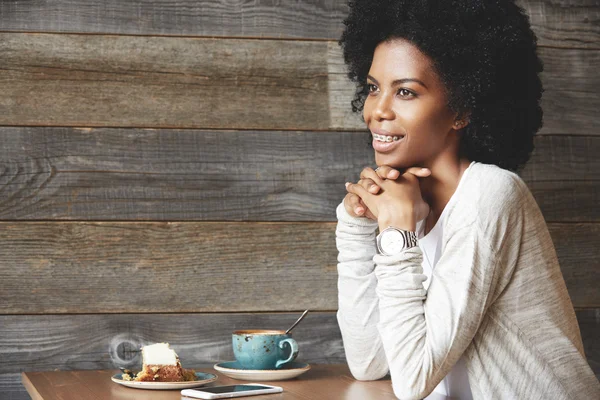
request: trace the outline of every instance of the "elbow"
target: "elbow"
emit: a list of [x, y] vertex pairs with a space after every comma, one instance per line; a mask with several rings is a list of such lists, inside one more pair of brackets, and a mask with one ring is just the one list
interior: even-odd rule
[[[392, 385], [394, 394], [398, 399], [405, 400], [418, 400], [423, 399], [429, 395], [432, 390], [427, 390], [425, 386], [413, 385], [406, 384], [406, 382], [401, 379], [394, 379], [392, 374]], [[388, 373], [387, 367], [380, 368], [381, 366], [370, 364], [363, 365], [349, 365], [352, 376], [359, 381], [371, 381], [380, 379], [386, 376]]]
[[371, 381], [380, 379], [384, 377], [387, 373], [387, 369], [383, 370], [379, 369], [361, 366], [351, 366], [350, 371], [352, 375], [356, 380], [361, 381]]
[[436, 385], [430, 388], [431, 385], [427, 385], [425, 382], [417, 383], [418, 382], [408, 383], [411, 381], [407, 379], [400, 379], [397, 377], [395, 378], [392, 373], [392, 385], [395, 396], [399, 399], [404, 400], [417, 400], [426, 398], [435, 388]]
[[350, 372], [354, 378], [358, 381], [375, 381], [382, 378], [386, 375], [386, 371], [382, 373], [379, 371], [370, 370], [365, 368], [360, 369], [354, 368], [350, 368]]
[[401, 400], [418, 400], [423, 399], [429, 395], [430, 393], [426, 391], [414, 390], [410, 388], [404, 387], [398, 387], [397, 385], [393, 385], [393, 390], [396, 397]]

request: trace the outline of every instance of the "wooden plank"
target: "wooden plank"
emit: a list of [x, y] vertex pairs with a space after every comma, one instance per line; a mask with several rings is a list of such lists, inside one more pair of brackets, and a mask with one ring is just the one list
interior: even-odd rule
[[[0, 313], [10, 314], [29, 313], [145, 312], [252, 311], [311, 309], [320, 310], [336, 308], [336, 255], [333, 224], [229, 223], [224, 222], [206, 223], [42, 223], [0, 223], [0, 278], [3, 288], [0, 292]], [[288, 293], [298, 293], [292, 302]]]
[[[0, 125], [94, 126], [265, 129], [364, 129], [363, 123], [349, 112], [354, 88], [347, 80], [339, 48], [335, 44], [324, 42], [272, 40], [208, 39], [80, 35], [0, 33], [0, 51], [4, 55], [0, 78], [5, 95], [0, 101]], [[600, 80], [593, 67], [600, 62], [600, 50], [544, 48], [539, 51], [546, 65], [543, 79], [546, 86], [543, 102], [546, 118], [542, 134], [598, 135], [600, 123], [595, 116], [600, 100], [596, 94], [600, 89]]]
[[554, 0], [550, 1], [540, 0], [518, 0], [517, 4], [524, 8], [530, 18], [531, 25], [538, 39], [538, 44], [542, 46], [579, 48], [600, 48], [600, 11], [597, 0]]
[[527, 184], [534, 195], [544, 215], [547, 222], [558, 222], [562, 221], [585, 222], [600, 221], [600, 210], [597, 205], [600, 204], [600, 160], [597, 156], [600, 152], [600, 141], [593, 136], [584, 137], [557, 135], [555, 136], [538, 136], [535, 141], [535, 149], [530, 160], [520, 174]]
[[598, 243], [600, 243], [600, 224], [595, 223], [575, 224], [549, 223], [548, 227], [555, 246], [563, 275], [572, 301], [575, 307], [584, 308], [600, 307], [600, 292], [597, 287], [600, 281], [600, 259], [598, 249]]
[[[14, 373], [0, 373], [0, 398], [4, 400], [44, 400], [40, 397], [36, 396], [34, 391], [31, 391], [32, 395], [28, 395], [21, 381], [21, 376], [18, 372]], [[0, 363], [2, 362], [0, 357]]]
[[347, 12], [346, 1], [340, 0], [283, 1], [255, 0], [251, 2], [220, 0], [167, 0], [103, 1], [97, 4], [79, 0], [29, 0], [24, 4], [17, 2], [0, 2], [0, 31], [114, 33], [118, 34], [255, 37], [287, 38], [335, 39], [340, 36], [343, 27], [341, 22]]
[[[368, 134], [361, 132], [288, 132], [265, 131], [226, 132], [177, 130], [36, 128], [0, 128], [0, 220], [59, 219], [64, 220], [219, 220], [290, 221], [335, 221], [335, 208], [345, 194], [344, 182], [357, 180], [361, 169], [374, 163], [372, 150], [368, 145]], [[596, 155], [600, 153], [600, 136], [574, 137], [561, 135], [537, 137], [535, 154], [521, 174], [534, 193], [547, 221], [600, 222], [600, 161]]]
[[[0, 223], [0, 314], [91, 313], [115, 313], [289, 311], [298, 309], [337, 310], [335, 223], [193, 223], [53, 222]], [[600, 292], [596, 289], [600, 277], [600, 259], [596, 248], [600, 240], [600, 223], [582, 224], [550, 224], [549, 229], [555, 243], [563, 274], [575, 307], [600, 307]], [[290, 300], [289, 293], [294, 293], [294, 300]]]
[[538, 53], [544, 64], [544, 71], [541, 76], [545, 92], [542, 97], [542, 107], [544, 111], [544, 125], [539, 133], [546, 134], [600, 135], [600, 120], [597, 116], [597, 111], [600, 107], [600, 98], [597, 94], [600, 89], [600, 76], [596, 68], [600, 63], [600, 51], [588, 49], [573, 49], [541, 48]]
[[547, 222], [563, 222], [567, 221], [578, 222], [598, 222], [600, 218], [598, 204], [600, 204], [600, 182], [597, 180], [591, 181], [579, 180], [574, 176], [572, 181], [527, 181], [528, 185], [545, 217]]
[[349, 80], [347, 76], [347, 68], [344, 62], [343, 57], [342, 50], [336, 42], [329, 42], [327, 50], [328, 54], [327, 59], [328, 79], [329, 77], [328, 87], [330, 118], [329, 124], [331, 129], [354, 130], [366, 130], [365, 124], [361, 113], [356, 113], [352, 111], [351, 102], [353, 100], [356, 89], [356, 85]]
[[[593, 49], [539, 48], [538, 53], [544, 64], [544, 71], [541, 76], [545, 91], [542, 98], [542, 107], [544, 111], [544, 125], [540, 131], [541, 134], [600, 135], [600, 120], [596, 116], [597, 111], [600, 107], [600, 97], [596, 95], [600, 90], [600, 80], [596, 66], [600, 64], [600, 50]], [[329, 43], [328, 52], [328, 64], [330, 99], [330, 128], [347, 130], [358, 129], [364, 129], [364, 124], [358, 115], [353, 115], [350, 110], [350, 103], [354, 96], [355, 86], [347, 79], [346, 68], [342, 60], [341, 48], [334, 43]]]
[[[20, 2], [0, 2], [0, 31], [105, 33], [155, 35], [183, 35], [306, 38], [338, 40], [343, 27], [342, 22], [347, 12], [346, 0], [313, 0], [309, 2], [275, 2], [267, 0], [256, 0], [251, 3], [211, 0], [199, 2], [192, 0], [169, 0], [105, 1], [100, 4], [95, 4], [82, 0], [30, 0], [24, 4]], [[516, 2], [527, 11], [541, 46], [598, 48], [600, 41], [600, 14], [595, 0], [560, 1], [522, 0]]]
[[568, 136], [560, 135], [544, 136], [538, 135], [535, 139], [535, 148], [531, 158], [520, 175], [527, 182], [571, 181], [600, 181], [600, 160], [597, 156], [600, 152], [600, 141], [597, 136]]
[[[210, 366], [217, 362], [233, 360], [231, 332], [237, 329], [287, 329], [299, 316], [301, 312], [291, 313], [195, 314], [146, 314], [48, 315], [0, 316], [0, 352], [4, 355], [0, 361], [0, 375], [25, 371], [96, 369], [112, 369], [121, 366], [136, 368], [141, 366], [140, 346], [156, 342], [168, 342], [179, 355], [183, 366], [189, 368], [198, 368]], [[298, 361], [313, 363], [341, 363], [345, 361], [341, 337], [334, 312], [312, 312], [294, 329], [293, 336], [298, 342], [300, 350]]]
[[[115, 364], [124, 364], [135, 368], [140, 364], [139, 354], [131, 351], [141, 344], [167, 340], [178, 352], [184, 365], [196, 368], [210, 367], [215, 362], [228, 360], [232, 357], [230, 332], [241, 326], [271, 327], [279, 329], [294, 320], [297, 314], [154, 314], [150, 315], [58, 315], [36, 316], [0, 316], [0, 352], [9, 358], [0, 360], [0, 391], [6, 394], [9, 387], [14, 396], [19, 392], [24, 395], [24, 388], [20, 384], [18, 374], [11, 371], [24, 371], [60, 369], [65, 370], [115, 368]], [[345, 363], [345, 357], [334, 312], [322, 313], [312, 313], [294, 330], [294, 336], [299, 342], [300, 351], [299, 360], [311, 363]], [[577, 310], [577, 315], [588, 360], [596, 375], [600, 377], [600, 359], [597, 349], [600, 336], [600, 309]], [[20, 399], [29, 398], [24, 396], [11, 398]]]
[[580, 329], [585, 352], [588, 362], [599, 380], [600, 380], [600, 309], [594, 309], [576, 310], [577, 317]]
[[327, 42], [266, 40], [212, 39], [78, 35], [0, 33], [0, 51], [3, 55], [0, 77], [3, 93], [0, 103], [0, 124], [9, 125], [189, 127], [206, 127], [244, 129], [259, 128], [282, 129], [326, 129], [329, 123], [327, 84]]
[[185, 220], [260, 220], [266, 221], [295, 220], [335, 220], [335, 208], [345, 195], [344, 181], [357, 180], [362, 167], [373, 163], [372, 149], [368, 147], [367, 133], [242, 131], [238, 132], [208, 132], [105, 129], [25, 128], [0, 128], [0, 219]]

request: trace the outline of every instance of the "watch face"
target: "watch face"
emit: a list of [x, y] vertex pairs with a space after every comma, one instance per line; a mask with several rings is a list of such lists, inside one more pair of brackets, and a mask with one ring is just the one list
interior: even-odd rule
[[394, 254], [400, 252], [405, 246], [405, 239], [401, 232], [395, 229], [391, 229], [384, 232], [381, 237], [380, 244], [381, 248], [385, 253], [390, 254]]

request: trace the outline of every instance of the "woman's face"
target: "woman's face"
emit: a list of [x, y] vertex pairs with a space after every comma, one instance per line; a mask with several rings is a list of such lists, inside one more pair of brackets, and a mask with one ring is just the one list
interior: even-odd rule
[[454, 125], [456, 115], [448, 108], [445, 90], [440, 79], [433, 69], [432, 61], [410, 42], [402, 39], [394, 39], [377, 45], [367, 80], [369, 92], [365, 102], [363, 113], [364, 119], [373, 136], [373, 146], [377, 165], [388, 165], [398, 168], [406, 168], [415, 166], [430, 167], [443, 155], [458, 156], [458, 137]]

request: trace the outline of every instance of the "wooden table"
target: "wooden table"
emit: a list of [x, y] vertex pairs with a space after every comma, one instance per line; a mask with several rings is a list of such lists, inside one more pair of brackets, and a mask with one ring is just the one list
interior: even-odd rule
[[[110, 377], [120, 371], [116, 370], [95, 370], [91, 371], [66, 371], [22, 372], [22, 382], [33, 400], [83, 400], [106, 400], [110, 399], [127, 400], [143, 399], [152, 400], [189, 399], [181, 396], [180, 390], [146, 390], [127, 388], [112, 382]], [[310, 371], [295, 379], [283, 381], [263, 382], [283, 387], [284, 393], [248, 397], [248, 399], [258, 400], [301, 399], [305, 400], [334, 399], [357, 400], [380, 399], [396, 399], [393, 393], [389, 377], [378, 381], [363, 382], [357, 381], [352, 377], [346, 365], [313, 365]], [[214, 373], [220, 377], [217, 381], [206, 386], [233, 384], [246, 382], [232, 379], [207, 367], [197, 371]]]

